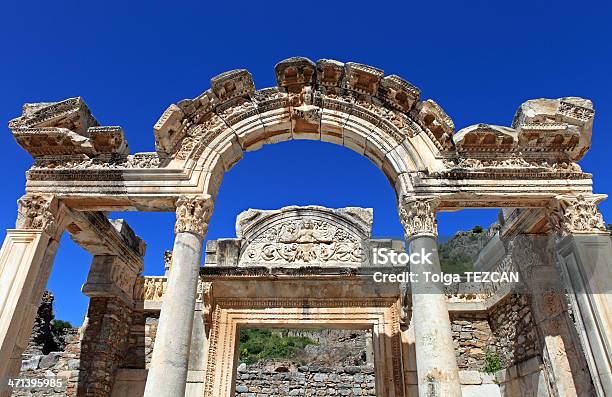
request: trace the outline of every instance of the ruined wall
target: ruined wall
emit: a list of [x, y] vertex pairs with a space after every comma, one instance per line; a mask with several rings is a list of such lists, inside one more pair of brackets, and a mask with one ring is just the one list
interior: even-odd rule
[[159, 312], [135, 312], [132, 325], [130, 329], [128, 352], [122, 367], [126, 368], [141, 369], [149, 367], [153, 351], [153, 347], [159, 319]]
[[115, 373], [122, 363], [127, 350], [128, 333], [132, 322], [132, 310], [124, 302], [117, 298], [95, 297], [90, 299], [87, 324], [84, 328], [81, 346], [81, 358], [78, 391], [78, 395], [97, 396], [109, 396], [112, 389]]
[[471, 370], [482, 371], [485, 366], [485, 353], [487, 349], [496, 350], [495, 339], [486, 314], [459, 313], [450, 315], [452, 332], [458, 366], [460, 370]]
[[[57, 352], [51, 352], [47, 354], [24, 354], [20, 373], [19, 377], [28, 378], [34, 378], [57, 377], [62, 378], [62, 386], [51, 389], [40, 389], [36, 388], [20, 389], [14, 390], [12, 395], [20, 397], [24, 396], [43, 397], [51, 396], [54, 397], [76, 395], [76, 388], [79, 375], [80, 357], [80, 334], [77, 328], [68, 329], [64, 338], [65, 344], [63, 351]], [[32, 344], [28, 349], [29, 352], [36, 351], [36, 346]]]
[[529, 296], [525, 295], [512, 294], [507, 297], [494, 308], [489, 315], [490, 323], [492, 331], [495, 336], [495, 344], [496, 350], [500, 356], [504, 368], [521, 362], [540, 354], [541, 349], [537, 334], [537, 330], [531, 313]]
[[37, 345], [42, 333], [39, 329], [45, 329], [44, 322], [51, 318], [47, 314], [47, 299], [42, 302], [44, 316], [39, 317], [40, 326], [34, 329], [31, 342], [23, 356], [22, 366], [20, 376], [30, 378], [45, 378], [56, 376], [62, 378], [62, 386], [54, 389], [32, 389], [14, 390], [13, 396], [33, 396], [37, 397], [48, 396], [109, 396], [112, 390], [115, 374], [127, 357], [128, 335], [132, 321], [132, 311], [122, 300], [111, 298], [92, 298], [89, 303], [87, 320], [80, 329], [68, 329], [59, 349], [43, 355], [41, 346], [49, 345], [43, 341], [41, 345]]
[[540, 346], [531, 311], [529, 297], [524, 295], [511, 294], [498, 303], [488, 314], [482, 313], [451, 313], [451, 324], [458, 365], [460, 370], [473, 370], [480, 371], [484, 370], [486, 363], [485, 357], [487, 350], [496, 353], [499, 357], [503, 368], [507, 368], [536, 356], [540, 355]]
[[297, 396], [352, 396], [375, 397], [375, 379], [373, 366], [352, 366], [341, 368], [324, 367], [313, 365], [299, 366], [296, 371], [284, 372], [276, 372], [263, 364], [256, 363], [252, 365], [241, 364], [238, 368], [236, 384], [236, 397], [274, 397]]

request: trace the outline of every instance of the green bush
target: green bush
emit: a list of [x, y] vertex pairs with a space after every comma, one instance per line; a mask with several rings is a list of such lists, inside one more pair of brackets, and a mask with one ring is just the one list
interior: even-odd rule
[[497, 352], [490, 350], [485, 350], [485, 361], [484, 372], [489, 373], [494, 373], [502, 369], [501, 360]]
[[286, 330], [275, 330], [275, 332], [267, 329], [240, 329], [240, 343], [239, 347], [240, 357], [240, 361], [249, 364], [251, 364], [263, 359], [274, 358], [294, 358], [299, 350], [308, 345], [317, 344], [308, 337], [282, 336]]
[[472, 230], [473, 233], [482, 233], [484, 230], [482, 226], [478, 225], [476, 226], [474, 226], [474, 228]]
[[68, 328], [72, 328], [72, 327], [71, 323], [63, 320], [59, 320], [55, 319], [51, 321], [52, 331], [55, 333], [63, 333], [64, 330]]

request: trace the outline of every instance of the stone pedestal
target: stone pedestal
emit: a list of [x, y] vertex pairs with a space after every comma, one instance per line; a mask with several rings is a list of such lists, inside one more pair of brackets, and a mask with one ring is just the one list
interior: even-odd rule
[[412, 299], [412, 323], [414, 327], [418, 385], [419, 395], [423, 397], [443, 396], [448, 397], [460, 397], [462, 394], [445, 294], [440, 283], [426, 282], [425, 272], [440, 273], [440, 265], [437, 250], [437, 229], [436, 218], [437, 200], [432, 198], [404, 199], [399, 202], [400, 219], [405, 227], [405, 235], [410, 252], [420, 252], [431, 253], [429, 259], [431, 263], [411, 263], [410, 271], [418, 275], [418, 282], [411, 283]]
[[206, 232], [208, 219], [211, 208], [209, 199], [201, 197], [181, 197], [177, 202], [177, 221], [175, 229], [176, 236], [172, 256], [172, 267], [168, 277], [168, 288], [162, 304], [158, 328], [144, 395], [148, 397], [173, 397], [185, 395], [197, 288], [202, 249], [202, 241]]

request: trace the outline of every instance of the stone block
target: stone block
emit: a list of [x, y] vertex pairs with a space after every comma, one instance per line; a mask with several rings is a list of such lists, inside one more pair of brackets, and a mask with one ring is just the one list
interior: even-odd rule
[[460, 381], [462, 385], [478, 385], [482, 383], [481, 375], [480, 372], [471, 370], [466, 370], [468, 371], [460, 371], [459, 374]]

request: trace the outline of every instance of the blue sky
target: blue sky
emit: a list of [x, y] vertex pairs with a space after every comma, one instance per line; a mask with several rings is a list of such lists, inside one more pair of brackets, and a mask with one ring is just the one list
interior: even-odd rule
[[[612, 192], [609, 164], [612, 122], [611, 67], [612, 9], [609, 3], [577, 2], [437, 2], [297, 3], [285, 2], [146, 2], [29, 2], [3, 2], [0, 14], [0, 108], [3, 181], [0, 210], [1, 229], [14, 227], [17, 200], [24, 192], [25, 172], [31, 164], [31, 157], [16, 144], [6, 126], [9, 119], [18, 116], [23, 102], [54, 101], [82, 95], [101, 124], [123, 126], [132, 152], [155, 150], [152, 126], [169, 104], [184, 98], [192, 98], [208, 88], [210, 78], [228, 69], [247, 68], [252, 74], [257, 88], [275, 85], [273, 64], [295, 55], [367, 63], [403, 77], [422, 89], [422, 97], [435, 99], [453, 119], [457, 129], [479, 122], [509, 125], [517, 107], [527, 99], [542, 97], [582, 96], [593, 99], [596, 109], [592, 149], [580, 163], [585, 171], [593, 173], [596, 193]], [[234, 236], [235, 215], [247, 208], [274, 208], [294, 204], [317, 204], [335, 207], [354, 205], [374, 207], [376, 236], [401, 236], [393, 191], [382, 173], [366, 159], [345, 148], [317, 142], [287, 142], [250, 153], [225, 176], [209, 231], [209, 238]], [[81, 324], [88, 300], [80, 292], [92, 258], [64, 236], [48, 288], [55, 294], [57, 317]], [[169, 213], [121, 214], [148, 243], [145, 273], [158, 275], [163, 271], [162, 251], [172, 247], [174, 215]], [[494, 220], [493, 211], [464, 211], [439, 215], [441, 235]], [[600, 206], [606, 220], [612, 219], [612, 204], [605, 202]]]

